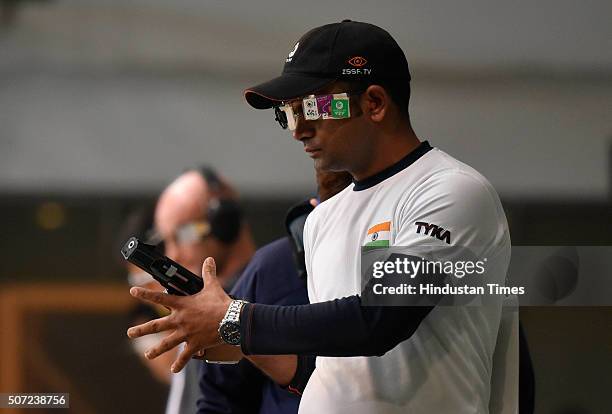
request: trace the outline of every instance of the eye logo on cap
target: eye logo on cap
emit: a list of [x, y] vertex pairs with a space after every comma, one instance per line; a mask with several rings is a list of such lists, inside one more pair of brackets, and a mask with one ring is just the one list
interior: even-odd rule
[[299, 42], [297, 42], [294, 47], [294, 48], [288, 55], [286, 59], [286, 63], [287, 63], [291, 62], [293, 57], [297, 50], [299, 46]]
[[367, 64], [367, 60], [364, 58], [360, 56], [355, 56], [350, 59], [346, 62], [348, 63], [354, 67], [361, 67]]

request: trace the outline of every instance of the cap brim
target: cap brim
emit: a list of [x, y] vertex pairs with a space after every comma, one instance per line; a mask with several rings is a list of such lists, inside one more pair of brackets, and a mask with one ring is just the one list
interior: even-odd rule
[[249, 88], [244, 91], [244, 95], [248, 104], [257, 109], [268, 109], [280, 102], [289, 100], [303, 96], [312, 93], [334, 81], [336, 78], [324, 78], [298, 74], [284, 74], [280, 76], [262, 84]]

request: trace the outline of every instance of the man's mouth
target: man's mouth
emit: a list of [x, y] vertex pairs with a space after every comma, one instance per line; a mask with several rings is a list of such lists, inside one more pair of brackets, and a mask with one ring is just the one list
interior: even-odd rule
[[318, 156], [321, 151], [321, 149], [308, 146], [306, 146], [305, 145], [304, 150], [311, 158], [314, 158]]
[[321, 148], [317, 146], [313, 139], [307, 139], [302, 141], [303, 147], [304, 145], [304, 150], [308, 155], [312, 157], [312, 156], [321, 151]]

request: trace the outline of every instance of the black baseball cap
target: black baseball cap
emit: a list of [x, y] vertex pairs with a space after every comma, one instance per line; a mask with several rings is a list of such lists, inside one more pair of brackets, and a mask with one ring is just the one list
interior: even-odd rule
[[410, 75], [407, 61], [402, 50], [390, 34], [381, 28], [372, 24], [347, 20], [341, 22], [329, 24], [312, 29], [300, 38], [286, 57], [282, 74], [278, 77], [245, 90], [245, 98], [250, 105], [257, 109], [267, 109], [282, 101], [286, 101], [312, 93], [337, 80], [364, 81], [371, 83], [378, 81], [397, 82], [409, 85]]

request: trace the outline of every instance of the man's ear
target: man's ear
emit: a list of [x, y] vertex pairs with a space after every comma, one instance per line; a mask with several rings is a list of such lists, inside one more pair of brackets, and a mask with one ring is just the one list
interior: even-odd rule
[[382, 122], [389, 110], [390, 101], [390, 97], [384, 88], [378, 85], [370, 85], [363, 94], [364, 106], [363, 106], [365, 115], [369, 117], [372, 121], [377, 123]]

